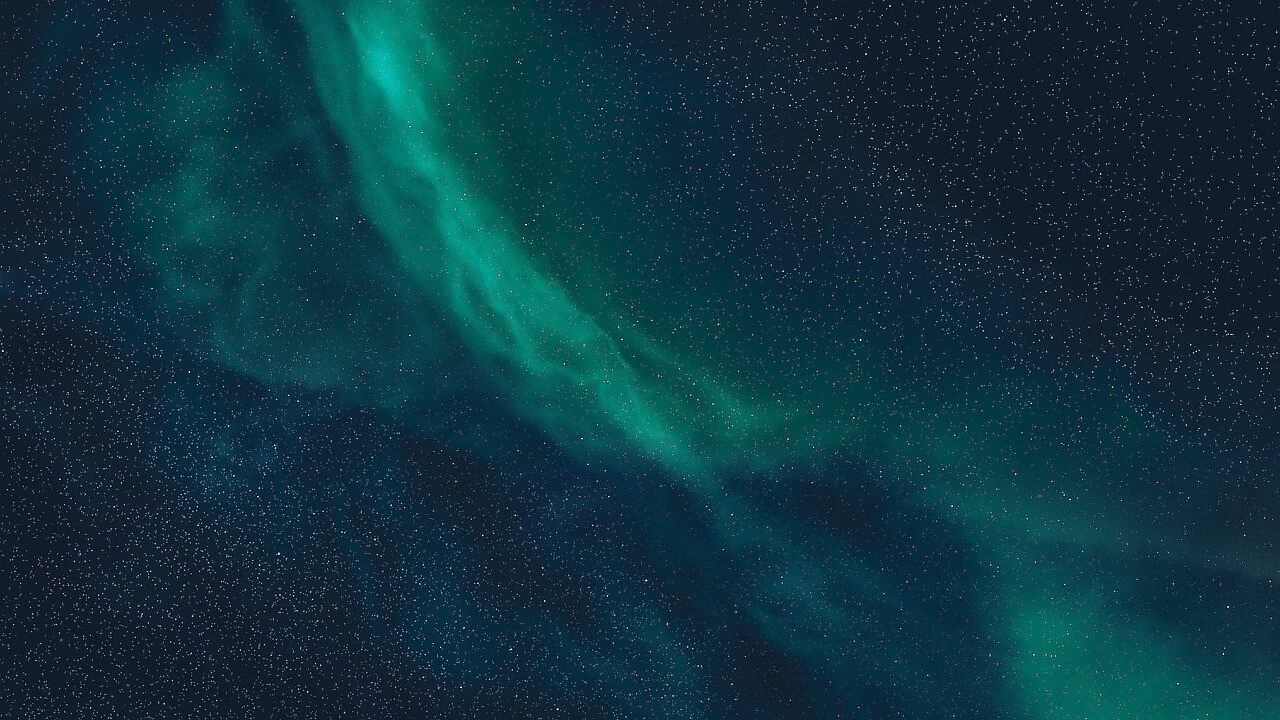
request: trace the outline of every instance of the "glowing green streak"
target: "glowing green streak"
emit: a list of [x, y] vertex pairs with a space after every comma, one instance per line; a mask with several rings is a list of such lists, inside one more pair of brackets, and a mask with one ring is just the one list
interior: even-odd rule
[[621, 440], [677, 469], [692, 473], [712, 451], [703, 440], [712, 426], [721, 432], [715, 445], [739, 445], [754, 424], [742, 401], [716, 390], [716, 405], [676, 366], [650, 354], [642, 363], [664, 367], [668, 376], [664, 382], [638, 372], [618, 342], [572, 300], [556, 279], [536, 268], [513, 237], [512, 223], [473, 192], [440, 119], [449, 94], [466, 90], [450, 87], [448, 56], [433, 42], [418, 8], [407, 17], [393, 16], [381, 5], [355, 3], [340, 22], [305, 5], [300, 8], [311, 36], [319, 86], [328, 112], [347, 139], [364, 192], [364, 207], [395, 249], [408, 271], [456, 320], [468, 345], [493, 369], [526, 412], [535, 416], [573, 446], [612, 448]]
[[[885, 337], [863, 342], [859, 316], [833, 312], [831, 340], [807, 339], [792, 327], [752, 316], [751, 289], [723, 289], [679, 268], [650, 291], [630, 291], [617, 306], [588, 303], [582, 287], [547, 269], [543, 253], [590, 253], [591, 225], [580, 234], [523, 232], [511, 215], [545, 200], [552, 216], [576, 198], [538, 196], [529, 179], [572, 186], [574, 172], [592, 173], [588, 159], [539, 174], [502, 166], [495, 127], [529, 124], [531, 136], [563, 130], [566, 118], [513, 117], [518, 103], [484, 117], [485, 96], [517, 83], [504, 75], [535, 42], [513, 49], [516, 19], [467, 16], [468, 5], [355, 2], [344, 12], [320, 4], [298, 3], [321, 103], [249, 15], [230, 5], [227, 42], [218, 62], [194, 66], [163, 85], [155, 108], [116, 127], [141, 126], [140, 157], [118, 164], [136, 168], [137, 208], [152, 238], [146, 253], [183, 309], [207, 314], [223, 360], [268, 382], [340, 389], [383, 408], [444, 398], [453, 385], [489, 388], [573, 450], [611, 457], [645, 454], [701, 485], [726, 466], [765, 468], [842, 449], [888, 467], [907, 493], [967, 522], [997, 521], [1038, 537], [1118, 544], [1140, 540], [1172, 543], [1189, 556], [1184, 529], [1203, 520], [1178, 494], [1223, 468], [1208, 450], [1186, 440], [1101, 381], [1064, 381], [991, 363], [929, 356], [929, 366], [891, 353]], [[688, 314], [694, 327], [711, 325], [700, 305], [683, 301], [707, 296], [744, 309], [725, 318], [725, 336], [672, 339], [670, 320]], [[628, 252], [603, 228], [597, 251], [615, 269], [590, 278], [613, 291], [644, 270], [625, 266]], [[327, 158], [331, 142], [311, 118], [322, 111], [333, 122], [348, 157]], [[1247, 541], [1225, 536], [1217, 554], [1270, 558]], [[516, 99], [532, 105], [565, 89], [539, 86]], [[598, 201], [573, 219], [601, 216], [614, 207]], [[637, 238], [662, 254], [679, 239]], [[1165, 521], [1153, 524], [1145, 507], [1169, 508]], [[432, 423], [432, 407], [416, 406], [421, 422]], [[147, 143], [178, 160], [167, 167]], [[317, 156], [302, 166], [291, 160], [299, 151]], [[626, 322], [650, 312], [654, 327]], [[481, 377], [463, 377], [478, 357]], [[794, 356], [775, 357], [774, 349], [791, 346]], [[358, 212], [345, 194], [358, 187]], [[475, 70], [490, 60], [506, 69]]]
[[[572, 450], [615, 458], [647, 454], [704, 488], [721, 469], [763, 468], [843, 450], [888, 468], [903, 492], [965, 522], [995, 522], [1037, 537], [1119, 546], [1138, 541], [1167, 544], [1189, 558], [1225, 557], [1277, 567], [1258, 535], [1215, 535], [1210, 552], [1188, 546], [1186, 530], [1207, 522], [1197, 507], [1180, 499], [1225, 472], [1212, 447], [1180, 435], [1102, 381], [1065, 380], [1001, 365], [930, 356], [925, 363], [891, 353], [885, 337], [862, 343], [856, 315], [835, 324], [830, 344], [752, 314], [751, 289], [723, 292], [723, 305], [744, 307], [723, 324], [742, 324], [720, 337], [671, 340], [670, 323], [628, 324], [633, 315], [689, 315], [694, 328], [710, 325], [698, 304], [661, 310], [672, 295], [684, 302], [704, 278], [675, 272], [649, 291], [630, 291], [617, 306], [590, 304], [583, 288], [548, 270], [540, 251], [570, 253], [591, 236], [521, 232], [510, 215], [545, 199], [552, 215], [574, 198], [540, 198], [528, 179], [571, 185], [573, 171], [591, 172], [587, 161], [541, 174], [501, 167], [502, 153], [490, 152], [497, 125], [526, 123], [554, 133], [566, 120], [511, 117], [511, 106], [484, 118], [475, 87], [500, 92], [505, 75], [474, 70], [489, 58], [515, 66], [507, 41], [518, 31], [469, 16], [465, 3], [433, 17], [435, 5], [355, 3], [345, 12], [299, 2], [320, 100], [250, 15], [230, 5], [226, 44], [217, 61], [194, 66], [161, 83], [155, 104], [107, 124], [101, 154], [123, 173], [148, 242], [141, 243], [175, 305], [178, 327], [199, 327], [189, 316], [203, 316], [222, 360], [269, 383], [343, 390], [365, 403], [410, 410], [428, 426], [453, 408], [423, 407], [458, 388], [491, 390]], [[626, 248], [611, 247], [603, 230], [599, 251], [616, 269], [591, 278], [607, 290], [627, 286]], [[326, 113], [348, 155], [331, 157], [333, 141], [313, 118]], [[662, 253], [679, 240], [640, 238]], [[606, 214], [600, 202], [573, 219]], [[774, 357], [773, 348], [794, 346], [794, 356]], [[518, 101], [537, 104], [541, 86]], [[136, 140], [137, 157], [118, 158]], [[1149, 507], [1165, 512], [1153, 523]]]

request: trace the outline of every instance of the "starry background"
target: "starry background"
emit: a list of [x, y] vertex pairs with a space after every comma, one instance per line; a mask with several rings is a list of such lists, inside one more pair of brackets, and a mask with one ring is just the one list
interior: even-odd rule
[[503, 7], [452, 1], [252, 2], [15, 2], [4, 6], [0, 277], [0, 710], [11, 717], [712, 718], [1271, 718], [1280, 706], [1277, 389], [1280, 19], [1264, 5], [1044, 3], [542, 1]]

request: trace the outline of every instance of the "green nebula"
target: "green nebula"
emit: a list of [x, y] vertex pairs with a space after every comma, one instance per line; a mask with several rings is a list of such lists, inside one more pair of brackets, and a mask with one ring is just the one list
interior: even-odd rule
[[[991, 581], [993, 623], [1005, 629], [1012, 647], [1010, 693], [1036, 717], [1200, 717], [1212, 706], [1224, 717], [1255, 717], [1277, 688], [1273, 677], [1249, 688], [1191, 669], [1172, 639], [1159, 638], [1100, 597], [1124, 583], [1118, 570], [1055, 594], [1053, 578], [1071, 575], [1071, 551], [1105, 554], [1155, 546], [1193, 566], [1226, 563], [1266, 576], [1278, 569], [1262, 535], [1216, 524], [1197, 505], [1257, 472], [1248, 462], [1223, 463], [1231, 448], [1180, 429], [1148, 407], [1117, 370], [1049, 372], [987, 352], [900, 354], [894, 334], [874, 330], [871, 313], [840, 305], [812, 311], [820, 331], [807, 331], [798, 309], [764, 309], [760, 289], [700, 265], [681, 234], [680, 208], [640, 207], [651, 176], [628, 177], [625, 156], [645, 151], [644, 132], [629, 132], [627, 114], [641, 78], [586, 37], [532, 9], [435, 2], [293, 3], [300, 35], [291, 42], [262, 31], [257, 18], [238, 2], [229, 4], [222, 47], [212, 60], [151, 81], [150, 99], [102, 126], [96, 162], [122, 175], [143, 250], [178, 327], [202, 326], [219, 360], [268, 383], [337, 391], [435, 427], [468, 424], [453, 398], [481, 394], [537, 425], [571, 451], [589, 459], [656, 461], [709, 504], [728, 547], [788, 568], [785, 578], [761, 572], [750, 592], [800, 608], [782, 617], [752, 606], [771, 637], [807, 655], [838, 657], [857, 612], [823, 590], [875, 585], [853, 555], [776, 526], [753, 501], [721, 492], [728, 473], [764, 471], [846, 452], [883, 467], [901, 494], [963, 526], [980, 554], [1006, 568]], [[667, 236], [636, 231], [647, 223], [676, 230]]]

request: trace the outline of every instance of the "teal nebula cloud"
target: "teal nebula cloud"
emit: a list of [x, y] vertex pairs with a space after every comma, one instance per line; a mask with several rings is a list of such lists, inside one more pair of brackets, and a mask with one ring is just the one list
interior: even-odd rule
[[[286, 18], [260, 17], [245, 4], [230, 2], [216, 53], [170, 74], [139, 81], [140, 103], [106, 102], [89, 165], [127, 203], [138, 256], [155, 274], [156, 298], [174, 325], [225, 365], [273, 386], [332, 392], [353, 404], [378, 408], [438, 437], [500, 456], [509, 450], [487, 430], [504, 423], [529, 422], [574, 458], [620, 471], [655, 467], [695, 500], [724, 554], [753, 562], [740, 587], [743, 612], [769, 641], [836, 678], [832, 692], [845, 698], [866, 666], [858, 638], [881, 637], [870, 653], [905, 644], [887, 626], [924, 621], [929, 612], [885, 584], [886, 568], [822, 530], [778, 516], [777, 477], [791, 497], [797, 467], [838, 487], [837, 458], [858, 458], [912, 511], [935, 515], [990, 572], [979, 580], [980, 614], [1002, 643], [1005, 684], [991, 690], [1011, 712], [1037, 718], [1260, 718], [1280, 690], [1274, 657], [1213, 658], [1141, 611], [1128, 553], [1155, 547], [1173, 562], [1270, 578], [1280, 568], [1260, 521], [1242, 531], [1200, 511], [1258, 472], [1224, 440], [1199, 436], [1160, 414], [1118, 369], [1062, 373], [1012, 358], [996, 346], [902, 354], [903, 340], [877, 327], [874, 311], [837, 303], [811, 312], [763, 307], [764, 286], [700, 265], [689, 249], [700, 225], [654, 199], [662, 178], [625, 162], [663, 137], [627, 115], [639, 97], [662, 95], [662, 80], [642, 76], [581, 27], [529, 7], [354, 0], [346, 3], [294, 2]], [[690, 707], [707, 686], [656, 610], [638, 611], [633, 631], [658, 665], [627, 691], [643, 697], [647, 680], [665, 674]], [[888, 281], [868, 276], [860, 284], [868, 294]], [[639, 712], [659, 718], [662, 704], [650, 701]], [[929, 282], [907, 278], [904, 292]], [[596, 665], [622, 662], [602, 652]]]

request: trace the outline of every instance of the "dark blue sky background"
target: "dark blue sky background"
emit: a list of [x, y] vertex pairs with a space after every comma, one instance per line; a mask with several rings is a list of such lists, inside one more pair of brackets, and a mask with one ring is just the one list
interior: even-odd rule
[[[696, 233], [671, 253], [691, 266], [743, 276], [763, 306], [885, 318], [870, 332], [916, 369], [950, 356], [1020, 367], [1068, 406], [1101, 386], [1142, 400], [1177, 437], [1204, 443], [1194, 482], [1149, 472], [1176, 462], [1158, 453], [1112, 487], [1106, 474], [1045, 484], [999, 479], [1046, 503], [1075, 491], [1124, 509], [1079, 517], [1004, 498], [977, 481], [985, 512], [1027, 516], [1005, 526], [915, 494], [936, 477], [850, 446], [725, 471], [713, 499], [664, 468], [626, 455], [602, 463], [577, 452], [513, 404], [479, 361], [445, 355], [460, 389], [391, 410], [355, 392], [309, 389], [243, 371], [219, 356], [199, 323], [165, 305], [118, 174], [145, 174], [168, 157], [145, 143], [125, 170], [100, 148], [105, 107], [149, 112], [158, 79], [218, 57], [225, 11], [213, 4], [49, 2], [11, 3], [2, 10], [0, 160], [0, 706], [17, 717], [870, 718], [1260, 717], [1279, 700], [1277, 427], [1280, 21], [1262, 5], [1018, 3], [541, 2], [549, 26], [576, 31], [664, 96], [611, 110], [607, 122], [634, 130], [610, 161], [652, 182], [649, 195], [625, 185], [637, 234], [660, 234], [672, 216]], [[245, 3], [288, 54], [287, 71], [303, 78], [301, 28], [282, 5]], [[302, 167], [265, 193], [308, 187], [354, 207], [351, 175], [340, 169], [320, 180]], [[342, 137], [309, 94], [295, 112], [312, 118], [337, 167], [347, 162]], [[897, 379], [928, 393], [920, 372]]]

